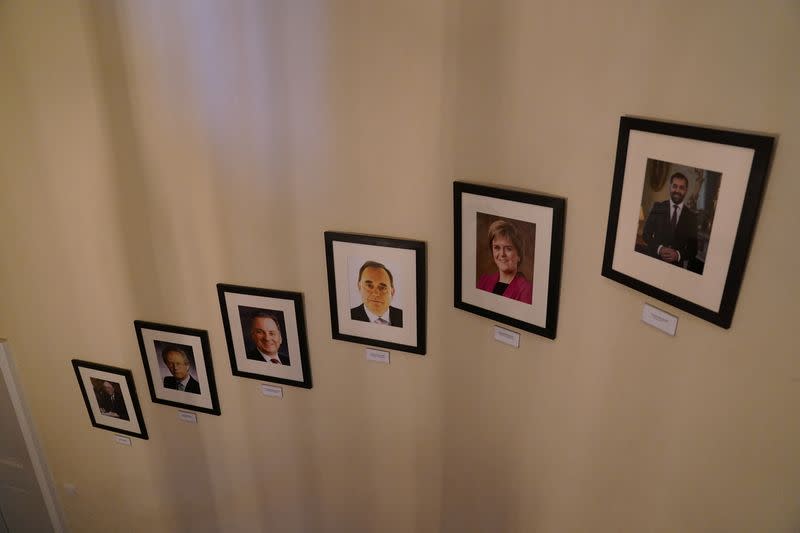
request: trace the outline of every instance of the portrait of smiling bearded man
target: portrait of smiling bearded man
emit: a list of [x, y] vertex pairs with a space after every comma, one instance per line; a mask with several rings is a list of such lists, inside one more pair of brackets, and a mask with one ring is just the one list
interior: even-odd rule
[[698, 247], [698, 224], [697, 217], [693, 210], [685, 204], [689, 186], [689, 179], [682, 172], [674, 172], [669, 180], [669, 199], [654, 204], [645, 223], [642, 237], [647, 246], [647, 254], [653, 257], [682, 268], [687, 268], [688, 263], [696, 256]]

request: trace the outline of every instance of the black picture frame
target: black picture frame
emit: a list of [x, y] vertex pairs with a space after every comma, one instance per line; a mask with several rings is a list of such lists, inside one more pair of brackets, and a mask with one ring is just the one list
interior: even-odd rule
[[[726, 329], [730, 328], [741, 285], [775, 144], [773, 136], [623, 116], [620, 120], [616, 157], [602, 270], [603, 276]], [[674, 176], [678, 183], [685, 181], [687, 192], [681, 203], [689, 207], [696, 233], [689, 231], [679, 237], [678, 221], [673, 230], [674, 247], [688, 250], [684, 259], [679, 253], [665, 260], [654, 251], [674, 248], [656, 242], [670, 238], [659, 236], [657, 217], [671, 205], [671, 188], [667, 192], [666, 200], [654, 201], [650, 210], [644, 209], [649, 188], [670, 187]], [[658, 177], [654, 168], [662, 163], [683, 170]], [[715, 189], [710, 191], [709, 180], [712, 176], [716, 182]], [[663, 206], [654, 210], [658, 202]], [[674, 174], [687, 174], [683, 178]]]
[[[311, 389], [312, 385], [304, 308], [302, 294], [297, 292], [249, 287], [219, 283], [217, 288], [232, 373], [236, 376]], [[254, 324], [257, 320], [271, 324], [280, 334], [276, 364], [267, 362], [253, 339], [249, 324]]]
[[[134, 325], [152, 402], [219, 416], [221, 412], [217, 391], [209, 340], [208, 331], [139, 320], [135, 320]], [[164, 357], [167, 352], [181, 354], [185, 359], [190, 361], [188, 372], [188, 382], [183, 391], [177, 390], [174, 377], [167, 368]]]
[[[139, 402], [131, 370], [77, 359], [72, 359], [72, 364], [92, 426], [98, 428], [147, 440], [149, 438]], [[113, 396], [105, 394], [104, 386], [107, 382], [110, 386]], [[87, 387], [92, 391], [91, 397]]]
[[[331, 231], [324, 232], [332, 335], [334, 339], [423, 355], [426, 353], [427, 292], [426, 263], [426, 245], [424, 241]], [[360, 272], [371, 261], [380, 266], [369, 270], [386, 271], [391, 279], [391, 293], [386, 314], [388, 324], [381, 325], [370, 322], [359, 292], [361, 287]]]
[[[566, 199], [554, 196], [459, 181], [453, 182], [454, 242], [454, 307], [532, 333], [551, 339], [556, 338], [560, 293], [566, 207]], [[493, 259], [488, 231], [494, 227], [506, 234], [513, 233], [517, 242], [515, 249], [521, 260], [517, 261], [514, 277], [501, 294], [494, 294], [493, 289], [501, 290], [499, 268]]]

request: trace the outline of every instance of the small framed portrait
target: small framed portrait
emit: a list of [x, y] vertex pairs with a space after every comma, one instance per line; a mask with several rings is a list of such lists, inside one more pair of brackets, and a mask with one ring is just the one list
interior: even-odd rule
[[514, 327], [553, 339], [556, 335], [564, 233], [565, 200], [561, 198], [456, 181], [454, 185], [454, 251], [455, 255], [454, 306]]
[[333, 232], [325, 232], [325, 241], [332, 333], [332, 338], [419, 354], [426, 354], [426, 246], [422, 241]]
[[774, 145], [774, 137], [626, 117], [621, 117], [602, 275], [722, 327], [730, 328]]
[[217, 288], [233, 375], [306, 388], [312, 387], [302, 295], [297, 292], [252, 288], [218, 283]]
[[72, 363], [91, 422], [94, 427], [148, 440], [148, 435], [138, 399], [131, 371], [106, 365], [73, 359]]
[[207, 331], [136, 320], [134, 324], [152, 401], [156, 403], [217, 415], [221, 413], [216, 387], [208, 335]]

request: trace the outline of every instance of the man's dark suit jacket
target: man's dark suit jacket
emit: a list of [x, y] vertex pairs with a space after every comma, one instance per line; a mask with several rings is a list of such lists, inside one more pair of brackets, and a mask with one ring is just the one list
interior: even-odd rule
[[[199, 382], [189, 375], [189, 380], [186, 385], [184, 391], [197, 394], [201, 393]], [[177, 386], [178, 382], [174, 376], [169, 376], [164, 378], [163, 384], [165, 388], [177, 390]]]
[[698, 223], [696, 214], [684, 204], [676, 227], [673, 231], [671, 223], [671, 202], [667, 200], [653, 205], [644, 226], [643, 238], [647, 244], [648, 254], [659, 259], [658, 246], [668, 246], [680, 252], [680, 261], [678, 265], [682, 266], [696, 257], [698, 244], [697, 239]]
[[[403, 325], [403, 312], [401, 309], [389, 306], [389, 318], [391, 326], [402, 327]], [[369, 318], [365, 309], [364, 304], [351, 309], [351, 319], [361, 321], [370, 322]]]
[[[247, 352], [246, 355], [247, 359], [265, 362], [266, 361], [264, 357], [256, 348]], [[279, 351], [277, 355], [282, 365], [290, 365], [290, 359], [288, 355]]]
[[129, 418], [124, 399], [121, 394], [115, 394], [113, 400], [110, 395], [103, 392], [98, 396], [98, 404], [102, 411], [116, 413], [122, 419], [129, 420]]

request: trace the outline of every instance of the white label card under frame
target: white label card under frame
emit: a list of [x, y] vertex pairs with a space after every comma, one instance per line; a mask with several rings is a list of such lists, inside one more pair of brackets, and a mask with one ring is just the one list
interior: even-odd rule
[[658, 329], [671, 336], [676, 335], [677, 322], [678, 318], [676, 316], [672, 315], [645, 303], [643, 307], [642, 316], [642, 321]]
[[390, 352], [381, 350], [371, 349], [366, 349], [366, 359], [370, 361], [388, 364], [390, 363]]
[[119, 444], [122, 445], [128, 446], [132, 446], [132, 442], [130, 438], [125, 436], [119, 435], [114, 435], [114, 441]]
[[262, 394], [269, 397], [283, 398], [283, 391], [282, 387], [272, 386], [273, 385], [262, 384], [261, 386]]
[[496, 325], [493, 328], [493, 336], [496, 341], [506, 344], [515, 348], [519, 348], [520, 340], [520, 334]]
[[189, 423], [197, 423], [197, 416], [195, 413], [186, 411], [178, 410], [178, 418], [183, 421]]

